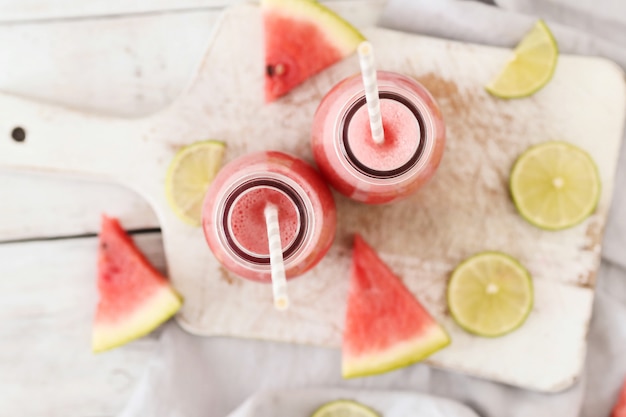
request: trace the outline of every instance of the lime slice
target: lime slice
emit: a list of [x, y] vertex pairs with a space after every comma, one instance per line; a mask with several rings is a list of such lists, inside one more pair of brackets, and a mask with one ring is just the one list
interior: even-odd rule
[[527, 221], [543, 229], [560, 230], [576, 225], [588, 217], [596, 208], [601, 192], [600, 178], [594, 161], [585, 151], [569, 143], [558, 141], [551, 141], [529, 148], [516, 161], [510, 175], [510, 187], [512, 198], [519, 212]]
[[323, 405], [314, 412], [310, 417], [380, 417], [380, 415], [370, 408], [357, 402], [350, 400], [336, 400]]
[[557, 43], [545, 22], [539, 19], [531, 30], [525, 36], [515, 49], [513, 55], [499, 74], [486, 86], [486, 90], [493, 95], [502, 98], [517, 98], [529, 96], [543, 87], [551, 78], [556, 67], [559, 53]]
[[201, 216], [203, 200], [209, 186], [221, 166], [225, 145], [222, 141], [208, 140], [188, 145], [177, 152], [170, 164], [165, 178], [165, 192], [171, 208], [178, 217], [190, 225], [199, 226], [201, 222]]
[[519, 262], [504, 253], [496, 252], [483, 252], [466, 259], [453, 272], [448, 287], [447, 296], [449, 309], [454, 320], [467, 331], [480, 336], [495, 337], [508, 333], [522, 325], [530, 312], [533, 304], [533, 288], [530, 274]]

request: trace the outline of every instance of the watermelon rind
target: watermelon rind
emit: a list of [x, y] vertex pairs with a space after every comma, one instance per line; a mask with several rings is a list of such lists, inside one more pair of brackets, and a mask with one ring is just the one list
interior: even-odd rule
[[261, 5], [264, 10], [282, 14], [296, 20], [302, 20], [319, 27], [328, 35], [328, 40], [340, 51], [341, 55], [345, 57], [355, 51], [358, 44], [365, 40], [365, 37], [353, 26], [337, 14], [323, 5], [314, 0], [262, 0]]
[[363, 354], [358, 357], [346, 358], [342, 361], [342, 376], [345, 378], [353, 378], [373, 375], [387, 372], [407, 366], [423, 360], [435, 352], [449, 345], [451, 340], [446, 331], [438, 324], [434, 323], [431, 328], [421, 333], [417, 336], [400, 343], [381, 352], [373, 352], [369, 354]]
[[137, 247], [131, 237], [124, 231], [118, 219], [102, 215], [98, 263], [98, 290], [101, 296], [96, 309], [92, 331], [92, 350], [97, 353], [119, 346], [149, 333], [176, 313], [182, 305], [182, 299], [171, 286], [169, 282], [153, 267]]
[[100, 323], [96, 321], [93, 328], [92, 345], [93, 352], [97, 353], [114, 348], [146, 335], [173, 316], [180, 308], [182, 304], [182, 298], [168, 285], [164, 285], [156, 291], [151, 298], [147, 300], [130, 315], [122, 321], [117, 323]]
[[451, 340], [444, 328], [433, 318], [401, 280], [360, 235], [356, 234], [354, 238], [352, 263], [342, 349], [342, 377], [349, 378], [368, 376], [388, 372], [420, 361], [450, 344]]

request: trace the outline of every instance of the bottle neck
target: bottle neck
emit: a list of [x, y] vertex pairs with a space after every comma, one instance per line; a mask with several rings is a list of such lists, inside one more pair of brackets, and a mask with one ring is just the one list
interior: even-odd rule
[[419, 142], [413, 154], [409, 156], [405, 163], [397, 167], [387, 170], [374, 169], [357, 158], [355, 150], [352, 148], [349, 136], [350, 126], [357, 112], [366, 105], [365, 95], [359, 97], [349, 104], [340, 121], [339, 130], [339, 149], [343, 156], [354, 169], [365, 176], [378, 179], [389, 179], [398, 177], [406, 173], [416, 166], [425, 151], [427, 138], [426, 139], [425, 122], [420, 112], [413, 102], [404, 96], [398, 93], [390, 91], [379, 91], [379, 98], [396, 101], [408, 109], [418, 125], [419, 135], [415, 140]]
[[[220, 212], [221, 232], [225, 246], [234, 256], [248, 263], [259, 265], [270, 265], [269, 251], [265, 253], [257, 253], [244, 245], [234, 229], [234, 216], [245, 214], [245, 210], [240, 214], [235, 213], [237, 205], [242, 203], [246, 196], [253, 192], [260, 192], [262, 197], [262, 193], [280, 193], [281, 197], [290, 202], [295, 213], [295, 220], [297, 224], [293, 236], [283, 249], [283, 257], [286, 262], [296, 254], [303, 245], [308, 232], [308, 223], [307, 207], [302, 197], [294, 187], [278, 178], [267, 177], [249, 179], [237, 185], [226, 195]], [[239, 228], [246, 228], [246, 221], [260, 221], [250, 218], [246, 219], [242, 218], [239, 222]], [[265, 204], [262, 200], [260, 203], [263, 207]], [[259, 234], [264, 232], [257, 228]]]

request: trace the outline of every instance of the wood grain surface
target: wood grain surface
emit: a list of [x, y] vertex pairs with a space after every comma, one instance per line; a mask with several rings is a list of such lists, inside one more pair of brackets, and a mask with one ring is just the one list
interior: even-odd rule
[[[0, 245], [0, 392], [0, 415], [61, 417], [74, 416], [116, 416], [133, 391], [157, 345], [155, 336], [149, 336], [119, 349], [100, 355], [91, 354], [91, 324], [97, 296], [95, 283], [97, 251], [97, 237]], [[164, 269], [162, 248], [159, 234], [135, 236], [137, 244], [158, 268]]]
[[[118, 415], [132, 394], [157, 345], [155, 334], [102, 355], [92, 355], [89, 348], [90, 332], [95, 299], [95, 273], [96, 239], [82, 236], [97, 233], [102, 211], [120, 217], [127, 228], [142, 229], [160, 227], [154, 211], [137, 193], [117, 184], [84, 180], [61, 175], [15, 172], [0, 169], [0, 283], [2, 290], [0, 309], [0, 409], [3, 415], [60, 417], [79, 416], [108, 417]], [[5, 0], [0, 5], [0, 91], [79, 109], [122, 117], [135, 117], [152, 113], [171, 103], [187, 85], [202, 56], [222, 10], [218, 8], [169, 11], [156, 6], [164, 2], [148, 0], [135, 3], [109, 1], [97, 13], [75, 14], [72, 10], [88, 9], [99, 2], [64, 1], [36, 2]], [[160, 233], [136, 236], [140, 247], [157, 266], [164, 267], [165, 259]], [[372, 24], [384, 1], [373, 1], [368, 6], [371, 14], [366, 23]], [[124, 10], [130, 6], [141, 6], [129, 16]], [[10, 140], [10, 132], [3, 132], [3, 140]], [[19, 10], [19, 15], [11, 15], [7, 9]], [[233, 4], [239, 0], [229, 0], [220, 3]], [[177, 2], [176, 6], [184, 7], [186, 2]]]
[[[78, 416], [110, 417], [118, 415], [132, 394], [157, 346], [156, 334], [101, 355], [92, 355], [90, 348], [91, 326], [95, 304], [95, 277], [97, 238], [71, 236], [97, 233], [101, 211], [121, 217], [127, 227], [138, 229], [158, 227], [158, 222], [151, 207], [134, 192], [117, 184], [92, 182], [60, 176], [19, 173], [2, 170], [0, 174], [0, 310], [0, 415], [63, 417]], [[111, 16], [105, 8], [103, 17], [65, 19], [66, 6], [82, 7], [85, 2], [70, 0], [63, 2], [39, 2], [39, 6], [55, 16], [55, 21], [37, 21], [37, 12], [24, 7], [20, 22], [0, 23], [0, 90], [68, 106], [128, 117], [150, 113], [170, 103], [184, 87], [202, 55], [221, 10], [145, 14], [137, 16]], [[135, 237], [140, 247], [153, 263], [163, 269], [165, 261], [160, 233]], [[5, 6], [14, 7], [27, 6], [26, 2], [8, 0], [0, 5], [0, 21], [7, 17]], [[10, 140], [10, 132], [3, 132], [3, 140]], [[149, 46], [157, 40], [157, 47]]]
[[[116, 178], [142, 193], [153, 204], [163, 228], [170, 276], [187, 300], [178, 321], [190, 331], [203, 334], [223, 334], [337, 347], [340, 341], [347, 277], [351, 234], [362, 232], [430, 311], [445, 324], [454, 341], [451, 347], [431, 357], [432, 364], [524, 387], [546, 391], [562, 390], [574, 381], [582, 366], [602, 232], [609, 204], [625, 105], [623, 75], [613, 64], [598, 59], [562, 56], [552, 83], [531, 99], [505, 102], [488, 96], [482, 87], [508, 57], [509, 51], [372, 29], [364, 31], [376, 48], [381, 68], [411, 74], [429, 88], [441, 106], [447, 124], [449, 141], [440, 171], [428, 186], [404, 203], [384, 207], [365, 207], [338, 197], [339, 229], [337, 240], [328, 257], [315, 270], [289, 284], [293, 308], [285, 315], [272, 310], [270, 288], [232, 277], [218, 265], [207, 250], [200, 231], [181, 224], [167, 208], [162, 190], [165, 166], [181, 145], [210, 136], [228, 141], [228, 160], [250, 151], [271, 148], [291, 152], [310, 160], [308, 137], [312, 115], [319, 100], [332, 85], [359, 69], [353, 56], [312, 79], [280, 101], [265, 106], [262, 99], [262, 50], [246, 41], [262, 35], [257, 8], [245, 6], [231, 11], [221, 22], [216, 37], [188, 90], [168, 109], [135, 122], [88, 115], [2, 96], [0, 109], [11, 116], [0, 122], [5, 130], [19, 119], [31, 131], [28, 144], [0, 144], [0, 163], [15, 168], [60, 171]], [[516, 156], [531, 144], [558, 138], [583, 146], [598, 162], [604, 188], [598, 211], [582, 224], [565, 232], [549, 233], [532, 228], [517, 216], [506, 191], [507, 174]], [[455, 326], [446, 313], [444, 295], [446, 279], [453, 267], [466, 256], [483, 249], [501, 249], [520, 259], [535, 277], [536, 304], [526, 326], [508, 337], [492, 340], [470, 337]], [[107, 146], [93, 147], [82, 139], [85, 132]]]

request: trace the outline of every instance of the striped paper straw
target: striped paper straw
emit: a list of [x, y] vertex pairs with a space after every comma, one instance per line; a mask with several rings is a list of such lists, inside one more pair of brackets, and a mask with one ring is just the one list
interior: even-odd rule
[[376, 70], [374, 61], [373, 48], [369, 42], [365, 41], [359, 44], [358, 49], [359, 60], [365, 92], [367, 106], [373, 140], [378, 144], [384, 143], [384, 135], [377, 82]]
[[287, 294], [287, 285], [285, 271], [278, 216], [278, 210], [276, 206], [268, 203], [264, 209], [269, 247], [269, 251], [274, 304], [275, 308], [279, 310], [283, 310], [287, 309], [289, 302]]

